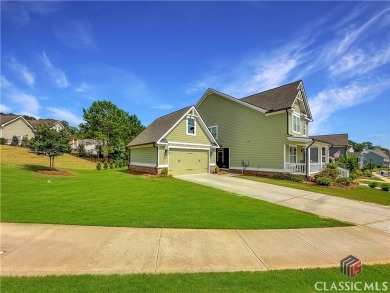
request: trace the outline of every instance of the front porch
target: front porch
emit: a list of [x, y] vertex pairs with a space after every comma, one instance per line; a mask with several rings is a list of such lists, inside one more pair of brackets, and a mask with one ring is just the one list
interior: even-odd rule
[[303, 141], [293, 141], [289, 144], [284, 146], [284, 169], [290, 173], [301, 174], [310, 176], [323, 170], [329, 161], [329, 144], [319, 142], [310, 140], [305, 140]]

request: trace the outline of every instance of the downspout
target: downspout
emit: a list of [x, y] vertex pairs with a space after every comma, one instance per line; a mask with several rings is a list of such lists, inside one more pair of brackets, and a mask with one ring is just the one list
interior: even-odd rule
[[305, 149], [305, 153], [306, 159], [305, 157], [306, 165], [306, 177], [307, 179], [310, 175], [308, 171], [309, 170], [310, 158], [308, 156], [308, 151], [307, 151], [310, 147], [312, 145], [316, 142], [315, 141], [313, 138], [312, 144], [311, 142]]
[[158, 175], [158, 171], [159, 157], [159, 149], [157, 145], [155, 144], [157, 143], [153, 143], [153, 147], [155, 147], [157, 151], [157, 162], [155, 168], [155, 174]]
[[287, 126], [287, 130], [286, 128], [287, 137], [289, 134], [289, 118], [288, 111], [286, 108], [285, 112], [286, 110], [286, 114]]

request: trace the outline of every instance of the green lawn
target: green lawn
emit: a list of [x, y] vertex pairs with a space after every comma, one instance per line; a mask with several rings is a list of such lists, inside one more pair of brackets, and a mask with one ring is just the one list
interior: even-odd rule
[[[108, 226], [153, 227], [194, 228], [249, 229], [297, 228], [310, 227], [344, 226], [348, 224], [254, 199], [235, 195], [216, 189], [183, 181], [173, 178], [148, 178], [138, 175], [131, 175], [124, 169], [105, 170], [97, 171], [91, 168], [90, 162], [85, 161], [85, 169], [68, 169], [76, 176], [49, 176], [37, 173], [33, 170], [45, 168], [44, 166], [25, 164], [38, 156], [31, 154], [25, 154], [26, 150], [20, 148], [8, 149], [2, 153], [1, 178], [1, 222], [42, 223]], [[77, 158], [65, 157], [61, 160], [83, 160]], [[83, 168], [83, 162], [74, 162], [75, 165], [82, 164], [77, 168]], [[20, 161], [22, 156], [24, 164]], [[59, 159], [57, 166], [61, 163]]]
[[370, 177], [366, 177], [362, 176], [358, 178], [364, 180], [379, 181], [383, 181], [382, 179], [374, 176]]
[[[315, 283], [319, 289], [330, 288], [333, 282], [338, 286], [340, 282], [345, 283], [354, 283], [361, 289], [365, 282], [370, 285], [376, 281], [382, 290], [384, 281], [389, 287], [389, 279], [390, 265], [379, 265], [367, 266], [363, 264], [362, 273], [351, 279], [341, 274], [338, 268], [289, 270], [258, 272], [216, 273], [176, 274], [169, 274], [117, 275], [99, 275], [61, 276], [33, 277], [4, 277], [0, 279], [2, 292], [14, 293], [27, 292], [54, 292], [58, 293], [79, 292], [205, 292], [316, 292]], [[326, 281], [327, 287], [323, 287]]]
[[266, 183], [272, 184], [304, 190], [336, 196], [368, 202], [374, 203], [382, 205], [389, 206], [390, 204], [390, 193], [375, 189], [362, 186], [351, 189], [334, 189], [316, 185], [312, 185], [304, 183], [298, 182], [294, 182], [286, 180], [280, 180], [269, 178], [250, 176], [239, 176], [236, 178], [240, 178], [258, 181]]

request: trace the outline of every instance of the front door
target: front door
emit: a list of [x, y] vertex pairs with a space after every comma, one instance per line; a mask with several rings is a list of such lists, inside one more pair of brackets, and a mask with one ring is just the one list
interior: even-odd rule
[[229, 168], [230, 148], [220, 148], [218, 149], [217, 150], [217, 166], [220, 168]]

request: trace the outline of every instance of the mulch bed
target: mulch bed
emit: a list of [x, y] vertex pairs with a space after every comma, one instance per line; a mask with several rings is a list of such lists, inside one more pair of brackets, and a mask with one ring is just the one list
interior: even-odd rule
[[59, 170], [36, 170], [36, 172], [42, 174], [52, 176], [74, 176], [75, 174], [70, 172]]

